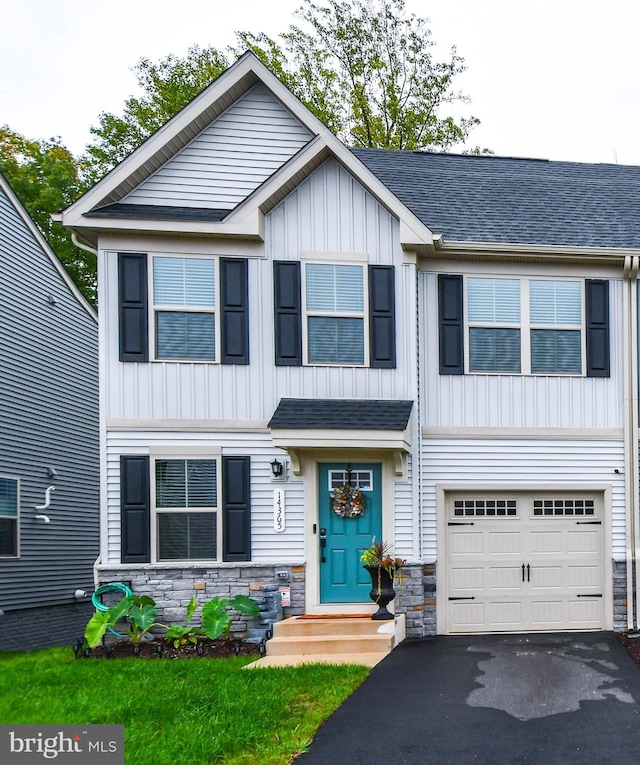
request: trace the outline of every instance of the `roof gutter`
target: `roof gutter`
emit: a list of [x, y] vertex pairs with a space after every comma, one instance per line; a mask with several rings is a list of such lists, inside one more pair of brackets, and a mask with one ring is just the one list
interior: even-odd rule
[[640, 257], [640, 248], [619, 248], [583, 246], [561, 246], [541, 244], [533, 244], [490, 242], [445, 241], [443, 235], [434, 235], [434, 249], [436, 256], [446, 257], [449, 253], [458, 257], [466, 255], [473, 257], [479, 254], [491, 254], [512, 256], [508, 259], [517, 259], [521, 257], [557, 258], [566, 259], [570, 257], [586, 260], [598, 260], [604, 262], [616, 262], [626, 258]]

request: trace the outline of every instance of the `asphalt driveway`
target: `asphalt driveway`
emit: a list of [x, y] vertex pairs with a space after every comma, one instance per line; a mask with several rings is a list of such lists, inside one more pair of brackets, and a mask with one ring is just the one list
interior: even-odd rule
[[467, 765], [508, 765], [515, 763], [554, 765], [623, 763], [636, 761], [640, 756], [640, 671], [612, 632], [446, 637], [403, 643], [372, 671], [368, 679], [321, 728], [308, 751], [295, 762], [300, 765]]

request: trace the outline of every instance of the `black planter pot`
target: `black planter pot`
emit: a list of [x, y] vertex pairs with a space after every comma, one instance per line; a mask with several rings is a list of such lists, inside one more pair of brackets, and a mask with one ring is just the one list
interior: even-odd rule
[[370, 593], [371, 600], [379, 606], [378, 611], [372, 615], [372, 620], [390, 620], [394, 618], [393, 614], [388, 611], [386, 607], [395, 597], [396, 595], [393, 585], [393, 580], [387, 568], [376, 566], [364, 566], [371, 576], [372, 586]]

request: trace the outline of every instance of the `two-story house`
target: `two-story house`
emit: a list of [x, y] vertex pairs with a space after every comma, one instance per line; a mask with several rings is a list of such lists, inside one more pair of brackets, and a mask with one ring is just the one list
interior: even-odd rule
[[[358, 557], [373, 537], [391, 542], [396, 555], [408, 559], [397, 609], [406, 613], [407, 634], [614, 628], [635, 625], [633, 566], [638, 540], [636, 291], [639, 219], [632, 206], [640, 181], [640, 171], [629, 168], [345, 148], [252, 54], [246, 54], [60, 217], [99, 252], [102, 502], [101, 582], [120, 580], [154, 596], [167, 612], [179, 614], [195, 589], [211, 595], [250, 590], [257, 582], [290, 582], [292, 614], [363, 613], [371, 609], [369, 581]], [[335, 499], [344, 485], [355, 485], [364, 499], [364, 514], [344, 512]]]
[[98, 330], [96, 314], [77, 289], [4, 178], [0, 174], [0, 650], [24, 650], [72, 643], [82, 632], [92, 612], [90, 594], [94, 586], [93, 567], [99, 552], [99, 433], [98, 400]]

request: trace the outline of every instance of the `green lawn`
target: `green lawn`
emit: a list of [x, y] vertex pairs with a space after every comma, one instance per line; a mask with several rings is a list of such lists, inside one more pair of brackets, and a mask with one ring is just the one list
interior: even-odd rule
[[370, 669], [362, 666], [305, 665], [300, 667], [241, 670], [250, 659], [240, 657], [229, 659], [140, 660], [135, 658], [112, 660], [75, 659], [70, 647], [26, 653], [0, 653], [0, 723], [65, 724], [125, 724], [125, 762], [140, 765], [241, 765], [284, 765], [307, 747], [318, 727], [368, 675]]

